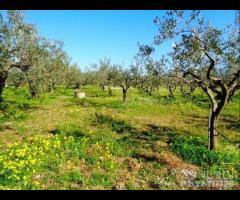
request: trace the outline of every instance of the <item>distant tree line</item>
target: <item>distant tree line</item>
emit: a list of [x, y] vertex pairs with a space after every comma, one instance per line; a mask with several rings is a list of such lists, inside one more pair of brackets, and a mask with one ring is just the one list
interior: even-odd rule
[[2, 93], [6, 83], [17, 88], [22, 85], [28, 85], [29, 91], [33, 98], [37, 98], [42, 92], [50, 92], [55, 89], [57, 85], [64, 85], [68, 87], [76, 87], [80, 84], [81, 74], [80, 68], [75, 64], [70, 64], [70, 59], [63, 49], [63, 41], [52, 41], [40, 35], [37, 31], [36, 27], [24, 21], [24, 11], [14, 11], [12, 10], [7, 12], [6, 18], [4, 18], [2, 13], [0, 13], [0, 98], [2, 101]]

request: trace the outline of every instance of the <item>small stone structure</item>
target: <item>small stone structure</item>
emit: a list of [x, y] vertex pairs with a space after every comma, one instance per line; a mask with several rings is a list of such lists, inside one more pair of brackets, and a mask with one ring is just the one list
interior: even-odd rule
[[77, 97], [81, 99], [85, 98], [85, 93], [84, 92], [80, 92], [79, 97]]
[[74, 94], [75, 98], [81, 99], [85, 98], [85, 93], [84, 92], [80, 92], [79, 88], [78, 90], [75, 90]]

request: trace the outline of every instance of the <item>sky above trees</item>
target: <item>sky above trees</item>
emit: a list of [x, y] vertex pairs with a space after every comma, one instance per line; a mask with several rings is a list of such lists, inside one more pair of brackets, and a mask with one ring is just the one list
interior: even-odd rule
[[[154, 16], [162, 16], [165, 11], [149, 10], [127, 10], [123, 11], [119, 10], [101, 10], [97, 11], [85, 10], [73, 10], [69, 11], [61, 10], [57, 11], [45, 10], [29, 10], [25, 12], [26, 21], [36, 25], [40, 33], [48, 38], [58, 40], [63, 40], [65, 45], [64, 49], [65, 49], [70, 57], [72, 57], [72, 62], [77, 62], [80, 66], [83, 69], [98, 61], [105, 56], [111, 59], [113, 63], [123, 64], [127, 66], [131, 63], [132, 59], [137, 52], [137, 43], [146, 44], [151, 44], [154, 36], [158, 31], [153, 22]], [[202, 13], [214, 26], [222, 27], [233, 22], [235, 12], [226, 10], [218, 11], [213, 11], [209, 10]], [[171, 46], [171, 41], [161, 46], [155, 53], [156, 58], [170, 50]]]

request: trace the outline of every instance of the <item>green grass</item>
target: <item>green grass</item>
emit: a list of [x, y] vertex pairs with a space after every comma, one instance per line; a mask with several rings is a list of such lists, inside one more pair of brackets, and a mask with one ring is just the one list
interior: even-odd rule
[[[233, 143], [229, 142], [220, 136], [218, 138], [218, 147], [216, 151], [210, 151], [206, 148], [207, 140], [207, 131], [209, 104], [207, 97], [199, 90], [195, 90], [193, 97], [182, 97], [178, 90], [173, 99], [167, 97], [167, 91], [162, 88], [154, 95], [149, 96], [131, 88], [127, 96], [127, 105], [122, 105], [121, 88], [113, 88], [113, 96], [108, 96], [108, 91], [103, 91], [94, 86], [84, 86], [81, 90], [86, 93], [86, 99], [80, 100], [73, 97], [74, 90], [60, 87], [50, 94], [42, 94], [39, 99], [31, 99], [26, 88], [5, 88], [3, 96], [4, 101], [0, 105], [0, 189], [7, 189], [143, 189], [187, 189], [180, 184], [179, 174], [173, 170], [188, 167], [202, 171], [207, 169], [213, 178], [219, 171], [232, 172], [238, 177], [239, 171], [239, 147], [235, 146], [240, 142], [239, 109], [240, 93], [235, 94], [232, 102], [227, 106], [220, 118], [219, 125], [219, 130], [225, 134]], [[239, 183], [239, 177], [234, 182]], [[25, 153], [20, 152], [25, 149]]]
[[172, 150], [179, 155], [185, 160], [189, 162], [197, 165], [201, 165], [210, 166], [216, 164], [220, 166], [226, 163], [234, 165], [235, 164], [240, 163], [240, 153], [238, 148], [234, 146], [230, 145], [224, 148], [219, 149], [221, 150], [211, 151], [209, 150], [205, 147], [207, 142], [201, 138], [199, 137], [193, 137], [181, 136], [179, 137], [174, 137], [171, 142], [172, 142]]

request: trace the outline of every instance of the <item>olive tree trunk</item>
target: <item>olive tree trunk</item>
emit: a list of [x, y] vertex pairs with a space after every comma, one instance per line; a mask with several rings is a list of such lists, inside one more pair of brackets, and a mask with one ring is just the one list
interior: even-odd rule
[[125, 106], [126, 102], [127, 90], [127, 89], [123, 88], [122, 90], [123, 94], [123, 103]]
[[108, 92], [109, 96], [112, 96], [112, 89], [110, 84], [108, 84]]
[[174, 90], [175, 89], [171, 86], [168, 87], [169, 95], [167, 95], [171, 98], [174, 98], [173, 92]]
[[217, 128], [217, 124], [218, 116], [216, 115], [216, 111], [217, 105], [212, 105], [210, 110], [209, 117], [208, 134], [208, 146], [210, 150], [211, 150], [215, 149], [216, 145]]
[[219, 102], [218, 104], [215, 98], [216, 98], [209, 89], [210, 88], [205, 89], [205, 90], [209, 97], [211, 102], [211, 106], [209, 115], [208, 134], [208, 147], [210, 150], [214, 150], [216, 148], [217, 138], [218, 133], [217, 128], [218, 120], [221, 113], [227, 103], [228, 98], [229, 94], [228, 90], [224, 87], [222, 89], [222, 94]]
[[99, 85], [99, 87], [103, 90], [101, 91], [105, 91], [105, 86], [102, 84]]
[[5, 86], [5, 84], [7, 77], [7, 73], [4, 72], [0, 74], [0, 103], [2, 100], [2, 96], [3, 90]]

